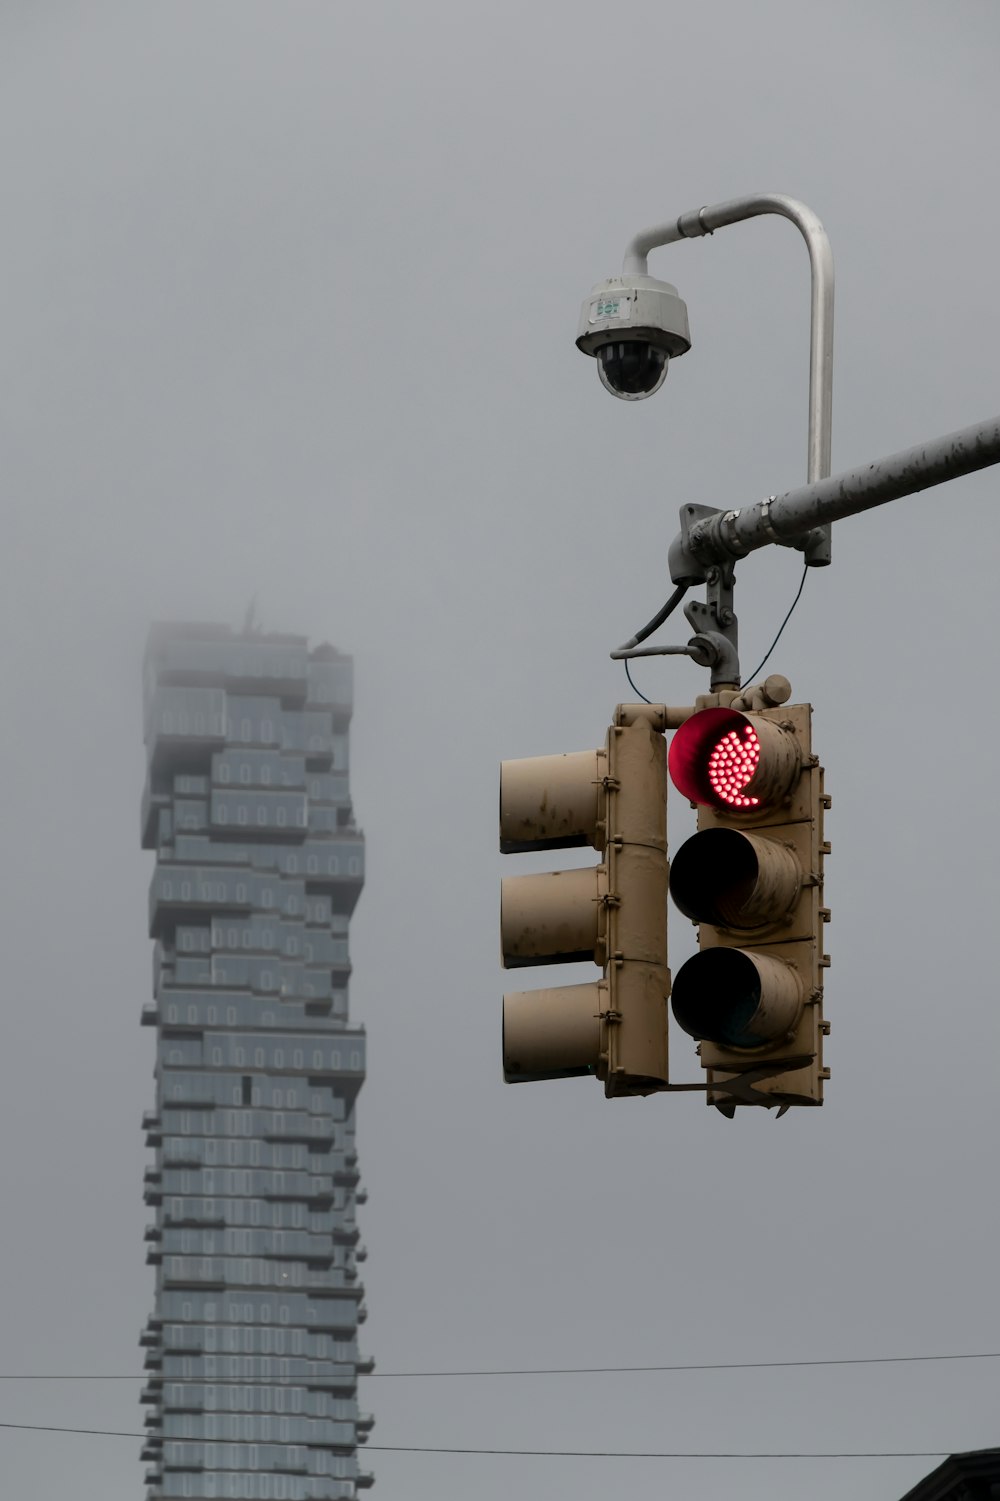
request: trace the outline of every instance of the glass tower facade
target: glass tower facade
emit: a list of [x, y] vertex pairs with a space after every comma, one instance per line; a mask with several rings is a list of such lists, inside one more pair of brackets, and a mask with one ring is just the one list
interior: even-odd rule
[[329, 646], [310, 650], [303, 637], [231, 631], [219, 625], [154, 625], [145, 656], [144, 697], [147, 774], [141, 813], [143, 846], [157, 855], [149, 896], [154, 999], [141, 1018], [156, 1030], [156, 1108], [143, 1119], [154, 1161], [145, 1173], [145, 1195], [156, 1216], [145, 1232], [156, 1277], [155, 1309], [145, 1331], [147, 1501], [170, 1497], [305, 1501], [353, 1497], [373, 1480], [357, 1461], [374, 1421], [357, 1410], [357, 1377], [372, 1366], [359, 1357], [357, 1332], [365, 1318], [355, 1206], [362, 1201], [355, 1144], [355, 1100], [365, 1076], [365, 1032], [348, 1020], [348, 923], [364, 880], [364, 844], [351, 810], [347, 735], [352, 706], [352, 661]]

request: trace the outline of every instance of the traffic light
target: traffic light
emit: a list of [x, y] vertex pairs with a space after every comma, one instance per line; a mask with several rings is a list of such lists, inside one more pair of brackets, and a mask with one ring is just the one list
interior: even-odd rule
[[503, 1071], [507, 1083], [593, 1074], [604, 1082], [607, 1096], [650, 1093], [667, 1082], [667, 1003], [670, 985], [667, 957], [666, 755], [663, 735], [638, 707], [619, 708], [602, 749], [502, 763], [500, 791], [500, 850], [505, 853], [592, 846], [604, 857], [598, 866], [504, 878], [501, 889], [501, 958], [505, 968], [591, 960], [603, 969], [603, 978], [589, 983], [505, 995], [503, 1001]]
[[708, 1072], [707, 1100], [731, 1117], [737, 1104], [775, 1106], [821, 1105], [823, 1088], [822, 1038], [829, 1029], [822, 1016], [823, 969], [829, 962], [823, 952], [823, 925], [829, 915], [823, 905], [823, 809], [830, 804], [823, 791], [823, 772], [811, 750], [811, 706], [788, 705], [747, 713], [720, 706], [697, 711], [673, 734], [668, 765], [674, 785], [698, 807], [698, 832], [678, 849], [670, 875], [670, 893], [677, 907], [699, 926], [699, 953], [682, 965], [675, 978], [671, 1003], [678, 1026], [700, 1041], [701, 1064]]

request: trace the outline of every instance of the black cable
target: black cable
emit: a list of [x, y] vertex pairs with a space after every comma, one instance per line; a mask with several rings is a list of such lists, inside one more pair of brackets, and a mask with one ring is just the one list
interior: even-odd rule
[[[886, 1357], [855, 1357], [773, 1361], [696, 1363], [634, 1366], [551, 1368], [506, 1368], [451, 1370], [376, 1371], [362, 1375], [361, 1379], [391, 1379], [500, 1377], [546, 1375], [664, 1373], [727, 1370], [750, 1370], [873, 1365], [1000, 1359], [1000, 1351], [992, 1352], [967, 1352]], [[10, 1374], [0, 1374], [0, 1381], [149, 1381], [152, 1373], [116, 1374]], [[304, 1384], [301, 1377], [198, 1378], [173, 1378], [157, 1373], [157, 1379], [172, 1385], [203, 1385]], [[335, 1381], [323, 1382], [311, 1377], [306, 1384], [318, 1387], [344, 1385]]]
[[767, 652], [755, 671], [744, 678], [744, 684], [751, 684], [766, 664], [777, 644], [801, 596], [809, 568], [807, 564], [803, 569], [798, 589], [790, 607]]
[[631, 676], [628, 659], [623, 659], [626, 675], [633, 690], [640, 699], [645, 703], [649, 704], [651, 701], [642, 694], [635, 684]]
[[644, 626], [637, 631], [629, 641], [617, 650], [629, 650], [648, 638], [669, 616], [681, 601], [686, 593], [689, 585], [685, 583], [677, 586], [673, 593], [653, 618]]
[[[743, 1452], [607, 1451], [579, 1451], [500, 1449], [487, 1448], [384, 1445], [365, 1444], [358, 1449], [359, 1455], [369, 1452], [382, 1452], [532, 1457], [636, 1458], [651, 1459], [745, 1459], [924, 1458], [943, 1458], [953, 1451], [917, 1451]], [[0, 1422], [0, 1429], [29, 1431], [129, 1437], [135, 1439], [149, 1439], [159, 1436], [148, 1432], [104, 1430]]]

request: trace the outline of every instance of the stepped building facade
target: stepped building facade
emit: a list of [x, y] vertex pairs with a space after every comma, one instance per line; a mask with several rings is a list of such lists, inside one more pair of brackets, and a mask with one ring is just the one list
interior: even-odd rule
[[358, 1329], [365, 1319], [355, 1207], [362, 1200], [355, 1142], [355, 1100], [365, 1076], [365, 1031], [350, 1022], [348, 924], [364, 880], [364, 843], [353, 817], [348, 774], [348, 730], [352, 707], [352, 660], [326, 645], [310, 650], [305, 638], [175, 623], [152, 628], [143, 669], [147, 776], [142, 805], [142, 845], [156, 853], [149, 898], [154, 1000], [141, 1019], [156, 1030], [156, 1105], [143, 1120], [153, 1159], [145, 1174], [145, 1198], [156, 1214], [146, 1233], [156, 1280], [154, 1311], [145, 1329], [147, 1501], [186, 1496], [196, 1501], [322, 1501], [354, 1497], [373, 1480], [358, 1462], [373, 1421], [358, 1410], [357, 1379], [372, 1367], [359, 1356]]

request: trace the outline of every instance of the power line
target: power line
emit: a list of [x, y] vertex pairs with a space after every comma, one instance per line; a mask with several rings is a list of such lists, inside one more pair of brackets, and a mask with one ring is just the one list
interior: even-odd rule
[[[787, 1369], [965, 1361], [1000, 1359], [999, 1351], [947, 1353], [880, 1357], [856, 1357], [771, 1361], [697, 1363], [627, 1366], [394, 1371], [366, 1373], [361, 1379], [421, 1379], [444, 1378], [550, 1376], [593, 1374], [632, 1374], [740, 1370]], [[169, 1385], [208, 1385], [227, 1386], [305, 1384], [317, 1388], [341, 1386], [345, 1382], [301, 1377], [190, 1378], [166, 1377], [159, 1373], [124, 1374], [0, 1373], [0, 1381], [147, 1381], [155, 1377]]]
[[592, 1374], [617, 1374], [774, 1369], [892, 1364], [993, 1359], [1000, 1358], [1000, 1352], [968, 1353], [776, 1361], [697, 1363], [663, 1365], [553, 1368], [392, 1372], [374, 1372], [371, 1376], [386, 1379], [406, 1379], [436, 1377], [511, 1376]]
[[[940, 1458], [947, 1456], [952, 1450], [928, 1451], [766, 1451], [731, 1452], [631, 1451], [586, 1451], [463, 1447], [383, 1445], [366, 1444], [360, 1447], [360, 1452], [385, 1452], [520, 1457], [572, 1457], [576, 1458], [699, 1459], [819, 1459]], [[155, 1436], [145, 1432], [102, 1430], [0, 1422], [0, 1429], [98, 1436], [112, 1436], [146, 1439]]]

